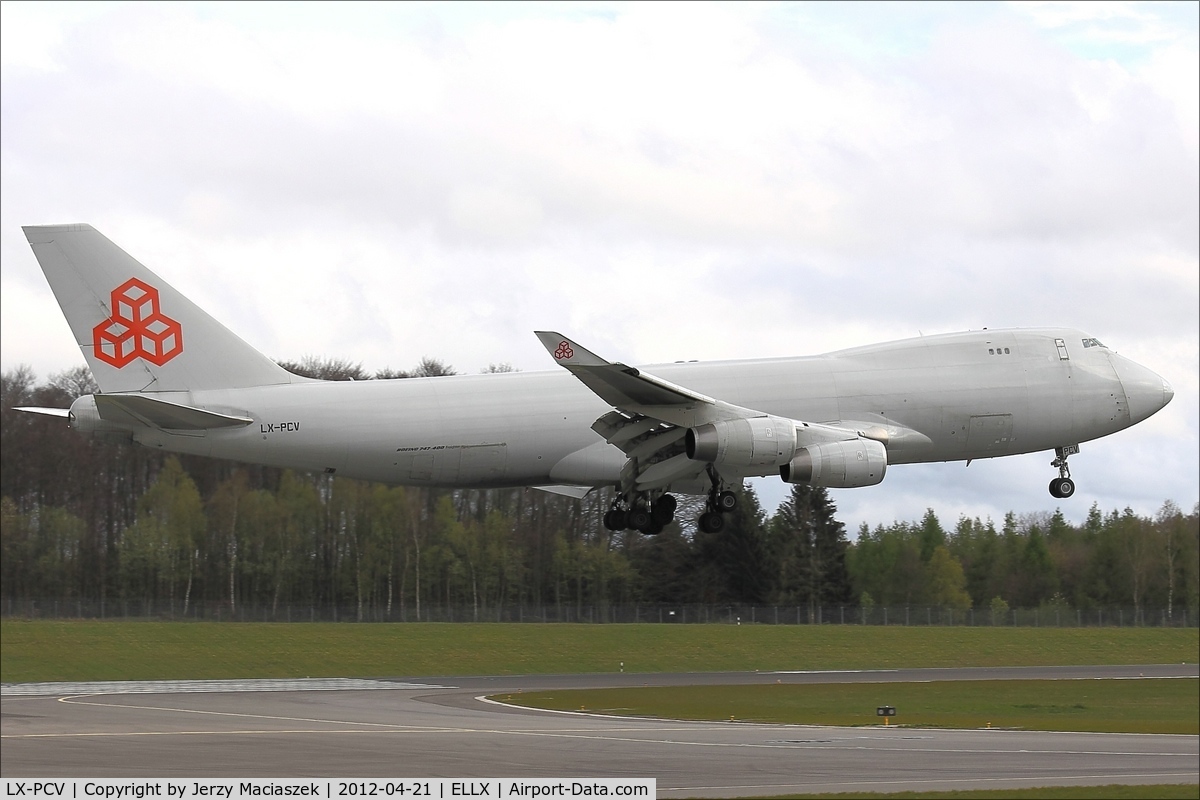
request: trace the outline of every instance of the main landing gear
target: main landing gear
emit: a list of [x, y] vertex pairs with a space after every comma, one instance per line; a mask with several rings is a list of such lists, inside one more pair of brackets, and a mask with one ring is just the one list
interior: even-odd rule
[[619, 531], [629, 529], [634, 529], [648, 535], [655, 535], [661, 532], [666, 525], [673, 521], [677, 503], [676, 497], [668, 494], [663, 494], [653, 499], [644, 493], [639, 493], [631, 502], [622, 496], [615, 502], [613, 508], [604, 515], [604, 526], [611, 531]]
[[1058, 468], [1060, 475], [1049, 483], [1049, 493], [1056, 498], [1069, 498], [1075, 493], [1075, 482], [1071, 479], [1067, 460], [1069, 456], [1079, 452], [1079, 445], [1069, 445], [1055, 449], [1056, 458], [1051, 462], [1050, 466]]
[[[609, 531], [636, 530], [647, 535], [657, 535], [674, 519], [678, 503], [676, 498], [669, 494], [655, 495], [649, 492], [636, 492], [618, 497], [603, 519], [604, 525]], [[725, 527], [725, 514], [733, 511], [738, 505], [737, 495], [726, 488], [716, 471], [710, 466], [708, 472], [712, 486], [708, 494], [705, 510], [698, 519], [698, 527], [702, 533], [719, 533]]]

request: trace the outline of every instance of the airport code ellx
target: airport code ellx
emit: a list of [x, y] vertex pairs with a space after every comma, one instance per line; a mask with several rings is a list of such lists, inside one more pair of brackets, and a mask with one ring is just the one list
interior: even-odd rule
[[112, 779], [4, 780], [4, 798], [99, 798], [103, 800], [142, 800], [146, 798], [223, 798], [229, 800], [264, 797], [370, 798], [522, 798], [529, 800], [549, 798], [600, 797], [651, 799], [656, 797], [656, 779], [575, 778], [571, 779], [438, 779], [392, 780], [364, 779], [342, 780], [250, 779], [178, 779], [116, 780]]

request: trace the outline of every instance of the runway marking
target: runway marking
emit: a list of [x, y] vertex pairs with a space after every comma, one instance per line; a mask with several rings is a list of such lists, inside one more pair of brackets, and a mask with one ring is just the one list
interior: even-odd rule
[[[804, 744], [768, 740], [764, 742], [721, 742], [673, 739], [654, 736], [611, 735], [619, 733], [729, 732], [732, 724], [698, 721], [693, 724], [666, 721], [661, 725], [640, 725], [596, 731], [589, 729], [515, 729], [400, 725], [392, 723], [305, 718], [179, 708], [88, 702], [73, 698], [59, 698], [65, 704], [294, 722], [298, 721], [335, 726], [349, 726], [353, 729], [291, 729], [269, 730], [88, 732], [45, 734], [5, 734], [0, 739], [112, 738], [147, 736], [324, 735], [400, 734], [470, 734], [537, 737], [652, 745], [757, 749], [820, 750], [830, 749], [973, 754], [1092, 755], [1127, 756], [1180, 756], [1195, 758], [1193, 753], [1144, 752], [1099, 750], [921, 747], [868, 747], [854, 742], [886, 739], [879, 736], [849, 736], [824, 743]], [[738, 726], [738, 732], [775, 731], [784, 726], [757, 723], [733, 724]], [[913, 736], [899, 736], [896, 741], [913, 741]]]
[[829, 675], [854, 674], [889, 674], [898, 673], [900, 669], [863, 669], [859, 670], [778, 670], [766, 672], [761, 674], [776, 675]]
[[363, 721], [350, 721], [292, 717], [220, 711], [111, 703], [89, 702], [78, 698], [104, 695], [81, 695], [79, 696], [58, 698], [57, 702], [65, 704], [137, 710], [144, 710], [203, 715], [285, 721], [293, 722], [297, 721], [335, 725], [351, 725], [399, 729], [426, 730], [437, 731], [441, 728], [422, 726], [406, 726], [389, 723], [379, 723]]
[[144, 694], [308, 691], [449, 689], [454, 687], [430, 684], [344, 678], [296, 679], [140, 681], [59, 682], [0, 684], [0, 696], [17, 697], [94, 694]]
[[[65, 704], [120, 709], [157, 711], [174, 713], [294, 722], [305, 722], [338, 726], [354, 726], [381, 729], [368, 731], [342, 730], [302, 730], [297, 733], [488, 733], [494, 734], [527, 733], [534, 735], [589, 733], [589, 729], [512, 731], [500, 729], [408, 725], [363, 721], [309, 718], [221, 711], [85, 701], [79, 698], [104, 695], [82, 695], [71, 697], [61, 697], [56, 701]], [[187, 732], [151, 731], [147, 732], [97, 732], [41, 734], [0, 734], [1, 739], [92, 737], [114, 737], [148, 735], [233, 735], [227, 731], [193, 731]], [[663, 730], [663, 728], [647, 728], [643, 725], [609, 730]], [[678, 729], [697, 730], [708, 724], [715, 730], [721, 727], [710, 723], [700, 723], [696, 725]], [[289, 733], [285, 730], [261, 732], [264, 733]]]
[[[328, 735], [400, 734], [472, 734], [575, 739], [661, 745], [724, 748], [810, 750], [840, 749], [844, 750], [978, 754], [1023, 754], [1053, 756], [1062, 755], [1091, 755], [1195, 758], [1195, 753], [1148, 752], [1101, 750], [1052, 750], [957, 748], [945, 747], [909, 747], [877, 748], [855, 744], [847, 746], [858, 738], [811, 744], [772, 742], [713, 742], [598, 734], [590, 731], [562, 730], [518, 730], [388, 725], [384, 723], [346, 723], [329, 720], [329, 724], [358, 724], [389, 727], [384, 730], [268, 729], [249, 729], [222, 731], [153, 731], [34, 734], [10, 734], [0, 737], [4, 739], [113, 738], [151, 736]], [[679, 729], [659, 730], [663, 734]], [[636, 728], [629, 731], [647, 730]]]
[[[1194, 738], [1191, 734], [1087, 731], [1058, 731], [1012, 728], [948, 728], [922, 727], [920, 730], [993, 736], [1038, 733], [1050, 736], [1140, 736], [1153, 737], [1176, 736]], [[475, 697], [477, 701], [510, 709], [540, 713], [611, 720], [622, 720], [631, 719], [630, 715], [605, 714], [598, 711], [576, 711], [535, 707], [495, 700], [488, 696], [483, 695]], [[646, 721], [681, 722], [692, 722], [696, 724], [739, 725], [766, 725], [778, 728], [807, 729], [827, 729], [831, 726], [818, 724], [753, 722], [745, 720], [734, 722], [707, 720], [673, 720], [668, 717], [641, 717]], [[886, 730], [886, 726], [872, 725], [859, 728]], [[891, 726], [896, 730], [907, 730], [904, 726]], [[912, 683], [932, 683], [936, 681], [913, 681]], [[511, 693], [502, 692], [492, 696]], [[903, 738], [898, 736], [886, 738]], [[1094, 680], [1107, 680], [1099, 678]]]

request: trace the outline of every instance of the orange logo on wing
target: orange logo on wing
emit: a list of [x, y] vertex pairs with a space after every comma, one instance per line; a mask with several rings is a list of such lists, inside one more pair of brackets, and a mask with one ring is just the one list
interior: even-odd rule
[[132, 278], [111, 292], [112, 317], [93, 328], [94, 354], [98, 359], [120, 369], [139, 357], [161, 367], [183, 351], [182, 329], [179, 322], [163, 314], [159, 307], [159, 291], [138, 278]]

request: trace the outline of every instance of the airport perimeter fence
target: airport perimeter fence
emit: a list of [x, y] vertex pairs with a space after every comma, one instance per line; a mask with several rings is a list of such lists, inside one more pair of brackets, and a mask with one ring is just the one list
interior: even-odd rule
[[939, 626], [1074, 627], [1198, 627], [1200, 615], [1188, 608], [1162, 609], [1102, 608], [1076, 609], [1065, 606], [1045, 606], [1037, 608], [959, 609], [930, 606], [759, 606], [728, 604], [618, 604], [596, 605], [556, 604], [517, 604], [475, 608], [471, 606], [422, 604], [419, 611], [412, 604], [384, 607], [344, 605], [240, 604], [232, 608], [228, 603], [171, 604], [137, 600], [88, 601], [73, 599], [27, 600], [5, 599], [0, 605], [0, 617], [7, 619], [105, 619], [154, 621], [259, 622], [422, 622], [455, 623], [471, 622], [612, 624], [629, 623], [670, 624]]

